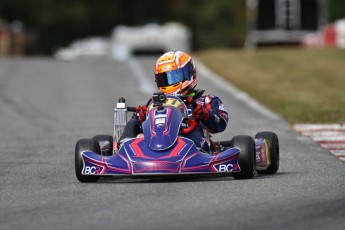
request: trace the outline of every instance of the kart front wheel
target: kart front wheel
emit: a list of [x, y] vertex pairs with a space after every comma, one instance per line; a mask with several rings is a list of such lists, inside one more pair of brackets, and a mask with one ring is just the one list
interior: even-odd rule
[[91, 152], [96, 152], [97, 150], [95, 149], [97, 145], [96, 145], [94, 140], [90, 139], [82, 139], [77, 142], [75, 150], [75, 170], [77, 179], [81, 182], [94, 182], [98, 181], [99, 177], [98, 176], [84, 175], [83, 176], [82, 172], [84, 165], [82, 157], [82, 152], [86, 150], [93, 151]]
[[96, 145], [96, 149], [99, 151], [97, 153], [101, 154], [103, 156], [111, 156], [113, 151], [113, 137], [109, 135], [97, 135], [92, 138], [94, 141]]
[[271, 164], [266, 170], [258, 171], [259, 174], [274, 174], [278, 171], [279, 165], [279, 143], [278, 138], [276, 134], [272, 132], [260, 132], [256, 134], [255, 138], [261, 138], [266, 139], [269, 143], [269, 155], [271, 163]]
[[240, 153], [238, 161], [241, 169], [241, 171], [232, 174], [235, 179], [250, 179], [254, 177], [256, 171], [255, 170], [255, 144], [253, 138], [249, 136], [236, 136], [232, 139], [233, 147], [236, 147], [240, 149]]

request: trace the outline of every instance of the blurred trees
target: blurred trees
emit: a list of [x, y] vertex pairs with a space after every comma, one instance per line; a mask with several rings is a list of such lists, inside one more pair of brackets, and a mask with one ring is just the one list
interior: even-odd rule
[[329, 21], [332, 22], [336, 20], [341, 18], [345, 18], [345, 0], [328, 0], [328, 5], [329, 17]]
[[[109, 36], [113, 28], [119, 24], [130, 25], [142, 25], [149, 22], [163, 23], [169, 21], [179, 21], [185, 24], [192, 29], [194, 35], [193, 40], [193, 45], [195, 49], [211, 47], [241, 47], [243, 44], [246, 30], [245, 5], [245, 0], [218, 0], [214, 1], [206, 0], [149, 0], [147, 1], [139, 0], [31, 0], [0, 0], [0, 17], [9, 21], [18, 20], [22, 21], [31, 30], [34, 35], [34, 45], [31, 52], [38, 54], [47, 54], [51, 53], [59, 47], [68, 45], [72, 40], [89, 36]], [[343, 10], [345, 0], [329, 0], [331, 9], [330, 18], [333, 19], [344, 16]]]

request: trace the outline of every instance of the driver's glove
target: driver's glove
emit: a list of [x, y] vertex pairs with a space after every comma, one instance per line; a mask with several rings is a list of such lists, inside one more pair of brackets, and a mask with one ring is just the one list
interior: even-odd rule
[[189, 96], [185, 99], [184, 103], [185, 101], [186, 105], [191, 105], [189, 104], [195, 103], [192, 97], [190, 96]]
[[138, 117], [141, 123], [142, 122], [146, 120], [147, 111], [148, 113], [147, 106], [145, 105], [141, 106], [137, 106], [136, 109], [138, 116]]
[[183, 99], [183, 101], [187, 106], [193, 103], [194, 102], [192, 97], [187, 95], [182, 95], [182, 94], [178, 96], [182, 101]]
[[194, 109], [192, 114], [194, 118], [204, 120], [208, 120], [209, 116], [209, 113], [207, 109], [202, 106], [203, 105], [198, 104]]

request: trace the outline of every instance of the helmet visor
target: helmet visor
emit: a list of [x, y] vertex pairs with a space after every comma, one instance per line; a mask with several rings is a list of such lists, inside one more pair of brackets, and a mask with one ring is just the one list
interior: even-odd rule
[[191, 73], [190, 68], [190, 64], [187, 64], [187, 65], [181, 68], [167, 72], [156, 74], [155, 75], [156, 82], [158, 87], [164, 87], [176, 84], [176, 83], [183, 82], [186, 80], [190, 80], [191, 76], [190, 75]]

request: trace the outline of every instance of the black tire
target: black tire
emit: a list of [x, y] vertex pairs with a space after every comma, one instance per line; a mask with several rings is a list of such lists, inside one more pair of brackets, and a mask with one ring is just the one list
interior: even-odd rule
[[[94, 140], [96, 147], [95, 145], [95, 150], [96, 148], [98, 154], [105, 156], [111, 156], [113, 152], [113, 137], [109, 135], [97, 135], [92, 138]], [[109, 148], [105, 149], [105, 151], [103, 151], [102, 152], [101, 147], [98, 143], [102, 141], [106, 141], [109, 142]]]
[[94, 182], [98, 181], [99, 177], [98, 176], [88, 175], [82, 175], [83, 166], [83, 162], [81, 154], [83, 151], [88, 150], [95, 152], [95, 144], [94, 140], [90, 139], [82, 139], [77, 142], [75, 150], [75, 170], [77, 179], [81, 182]]
[[272, 132], [260, 132], [256, 134], [255, 138], [262, 138], [266, 139], [269, 143], [270, 157], [271, 161], [271, 165], [265, 170], [258, 171], [259, 174], [274, 174], [278, 171], [279, 167], [279, 157], [280, 159], [279, 152], [279, 142], [278, 138], [276, 134]]
[[240, 172], [236, 172], [232, 174], [235, 179], [250, 179], [254, 177], [256, 171], [255, 170], [255, 145], [254, 140], [252, 137], [248, 136], [236, 136], [232, 139], [233, 147], [238, 147], [241, 151], [239, 156], [239, 160], [238, 160], [241, 170]]

